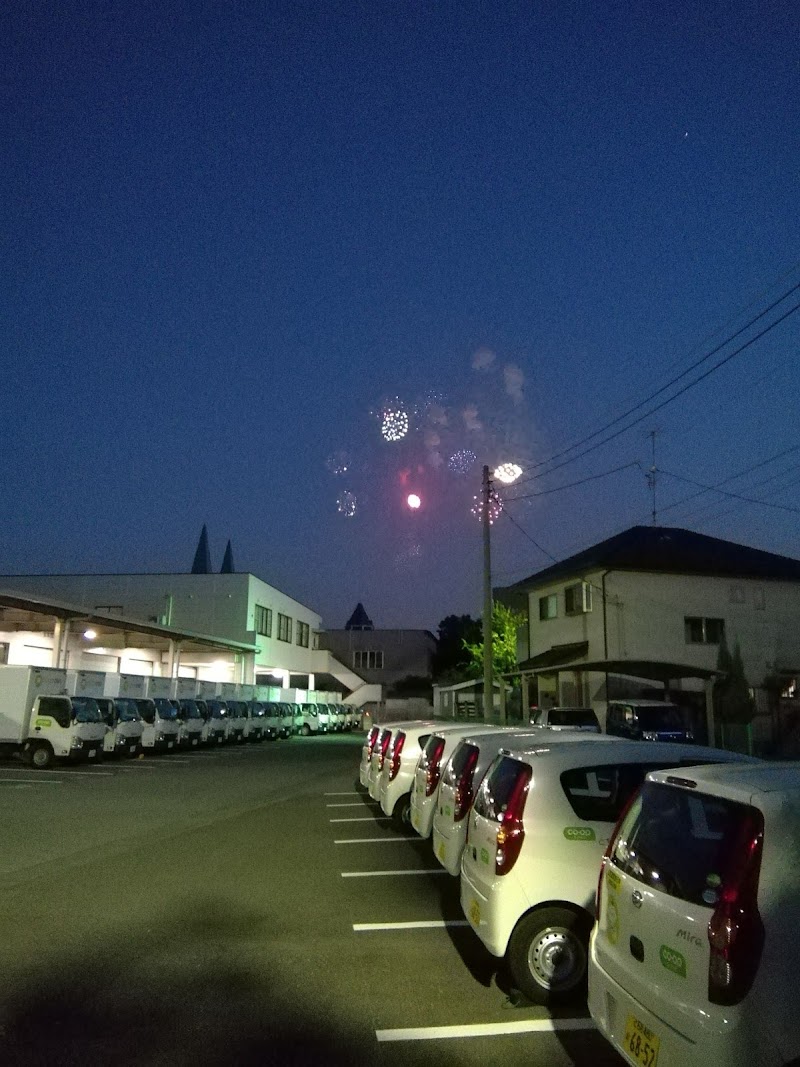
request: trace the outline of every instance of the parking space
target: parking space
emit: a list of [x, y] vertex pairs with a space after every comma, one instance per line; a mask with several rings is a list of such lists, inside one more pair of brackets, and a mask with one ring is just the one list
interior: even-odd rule
[[508, 984], [500, 962], [489, 955], [472, 932], [460, 909], [458, 880], [449, 876], [433, 857], [430, 842], [396, 826], [362, 788], [347, 790], [343, 779], [341, 791], [329, 791], [320, 797], [342, 881], [346, 885], [345, 909], [352, 935], [352, 952], [361, 959], [373, 957], [377, 964], [373, 974], [372, 997], [376, 1054], [390, 1062], [408, 1062], [408, 1057], [435, 1064], [446, 1048], [460, 1062], [491, 1062], [502, 1056], [505, 1062], [553, 1064], [584, 1063], [618, 1065], [620, 1061], [598, 1036], [587, 1012], [578, 1010], [565, 1017], [555, 1017], [545, 1009], [528, 1004]]
[[[52, 974], [78, 984], [93, 1005], [135, 989], [146, 1016], [138, 1024], [150, 1051], [136, 1063], [274, 1062], [250, 1055], [260, 1041], [290, 1041], [297, 1063], [304, 1048], [313, 1062], [455, 1066], [497, 1061], [564, 1067], [569, 1064], [619, 1064], [584, 1015], [554, 1021], [545, 1010], [519, 1003], [460, 913], [457, 882], [435, 862], [429, 843], [397, 828], [355, 784], [360, 738], [345, 736], [216, 749], [36, 772], [16, 762], [0, 765], [7, 825], [0, 865], [5, 915], [0, 942], [0, 1055], [31, 1013], [51, 1019], [64, 993], [52, 990]], [[75, 1063], [126, 1062], [128, 1037], [113, 1030], [103, 1033], [93, 1060], [75, 1029]], [[31, 1059], [8, 1053], [7, 1063], [60, 1062], [47, 1042], [54, 1029], [43, 1024], [31, 1039]], [[160, 1026], [158, 1005], [165, 996], [172, 1004], [169, 1028]], [[64, 901], [84, 901], [64, 922]], [[173, 1000], [176, 987], [186, 991], [179, 1004]]]

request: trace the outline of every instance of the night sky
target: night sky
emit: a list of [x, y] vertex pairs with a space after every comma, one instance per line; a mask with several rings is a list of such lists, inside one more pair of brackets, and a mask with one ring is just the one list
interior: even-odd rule
[[[509, 584], [630, 525], [651, 522], [653, 499], [646, 478], [655, 434], [657, 520], [798, 557], [800, 318], [800, 112], [797, 3], [777, 0], [486, 2], [150, 2], [34, 2], [8, 3], [0, 22], [3, 388], [0, 394], [0, 572], [13, 573], [188, 571], [203, 522], [207, 523], [215, 569], [230, 537], [236, 563], [320, 612], [327, 627], [342, 627], [359, 599], [377, 626], [435, 627], [445, 614], [481, 611], [481, 529], [470, 509], [484, 462], [516, 461], [525, 469], [492, 529], [494, 585]], [[406, 436], [390, 443], [383, 438], [385, 412], [399, 413]], [[404, 503], [410, 491], [422, 498], [415, 512]]]

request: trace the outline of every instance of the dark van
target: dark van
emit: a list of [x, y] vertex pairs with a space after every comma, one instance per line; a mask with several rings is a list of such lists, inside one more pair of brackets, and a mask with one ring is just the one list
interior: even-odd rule
[[608, 704], [605, 732], [625, 739], [678, 742], [694, 742], [693, 734], [687, 723], [685, 714], [677, 705], [662, 701], [646, 700], [612, 702]]

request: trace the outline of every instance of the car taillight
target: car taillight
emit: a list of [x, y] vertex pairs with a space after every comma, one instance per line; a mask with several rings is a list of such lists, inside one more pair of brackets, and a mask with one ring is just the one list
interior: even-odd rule
[[382, 771], [391, 736], [391, 732], [385, 732], [381, 738], [380, 745], [380, 750], [378, 756], [378, 770]]
[[369, 733], [366, 741], [367, 755], [367, 762], [370, 762], [372, 757], [378, 733], [378, 727], [372, 727]]
[[390, 781], [396, 777], [399, 771], [401, 755], [405, 740], [405, 734], [401, 732], [396, 737], [391, 750], [391, 756], [389, 770], [389, 777]]
[[501, 817], [496, 839], [495, 869], [496, 875], [503, 875], [510, 872], [518, 858], [524, 838], [523, 812], [529, 784], [532, 776], [532, 767], [522, 764], [513, 786], [504, 812]]
[[445, 746], [445, 742], [443, 738], [437, 738], [433, 749], [428, 755], [426, 774], [426, 796], [429, 797], [434, 793], [439, 783], [440, 777], [440, 762]]
[[454, 812], [453, 817], [455, 822], [461, 821], [469, 810], [473, 800], [473, 776], [478, 757], [478, 752], [477, 748], [471, 748], [466, 763], [456, 784], [454, 798]]
[[601, 908], [601, 894], [603, 877], [613, 852], [618, 835], [631, 807], [640, 794], [641, 787], [634, 790], [624, 805], [615, 825], [601, 862], [595, 901], [595, 918], [599, 923]]
[[743, 820], [724, 879], [718, 903], [708, 924], [708, 939], [710, 947], [708, 982], [708, 996], [711, 1003], [726, 1005], [736, 1004], [747, 994], [756, 975], [763, 947], [764, 931], [757, 904], [758, 885], [763, 847], [763, 815], [751, 808]]

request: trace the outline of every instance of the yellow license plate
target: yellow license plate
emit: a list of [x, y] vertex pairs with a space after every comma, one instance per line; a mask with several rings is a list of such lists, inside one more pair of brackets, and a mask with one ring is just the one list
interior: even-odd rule
[[658, 1056], [660, 1041], [658, 1036], [633, 1015], [627, 1016], [623, 1045], [624, 1049], [634, 1062], [645, 1067], [656, 1067]]
[[473, 926], [477, 929], [480, 925], [480, 903], [474, 899], [470, 902], [469, 909], [469, 913], [468, 917]]
[[445, 846], [443, 842], [440, 842], [438, 849], [438, 858], [442, 861], [444, 861], [445, 855]]
[[412, 825], [417, 831], [419, 828], [419, 819], [416, 813], [413, 813], [411, 819]]

